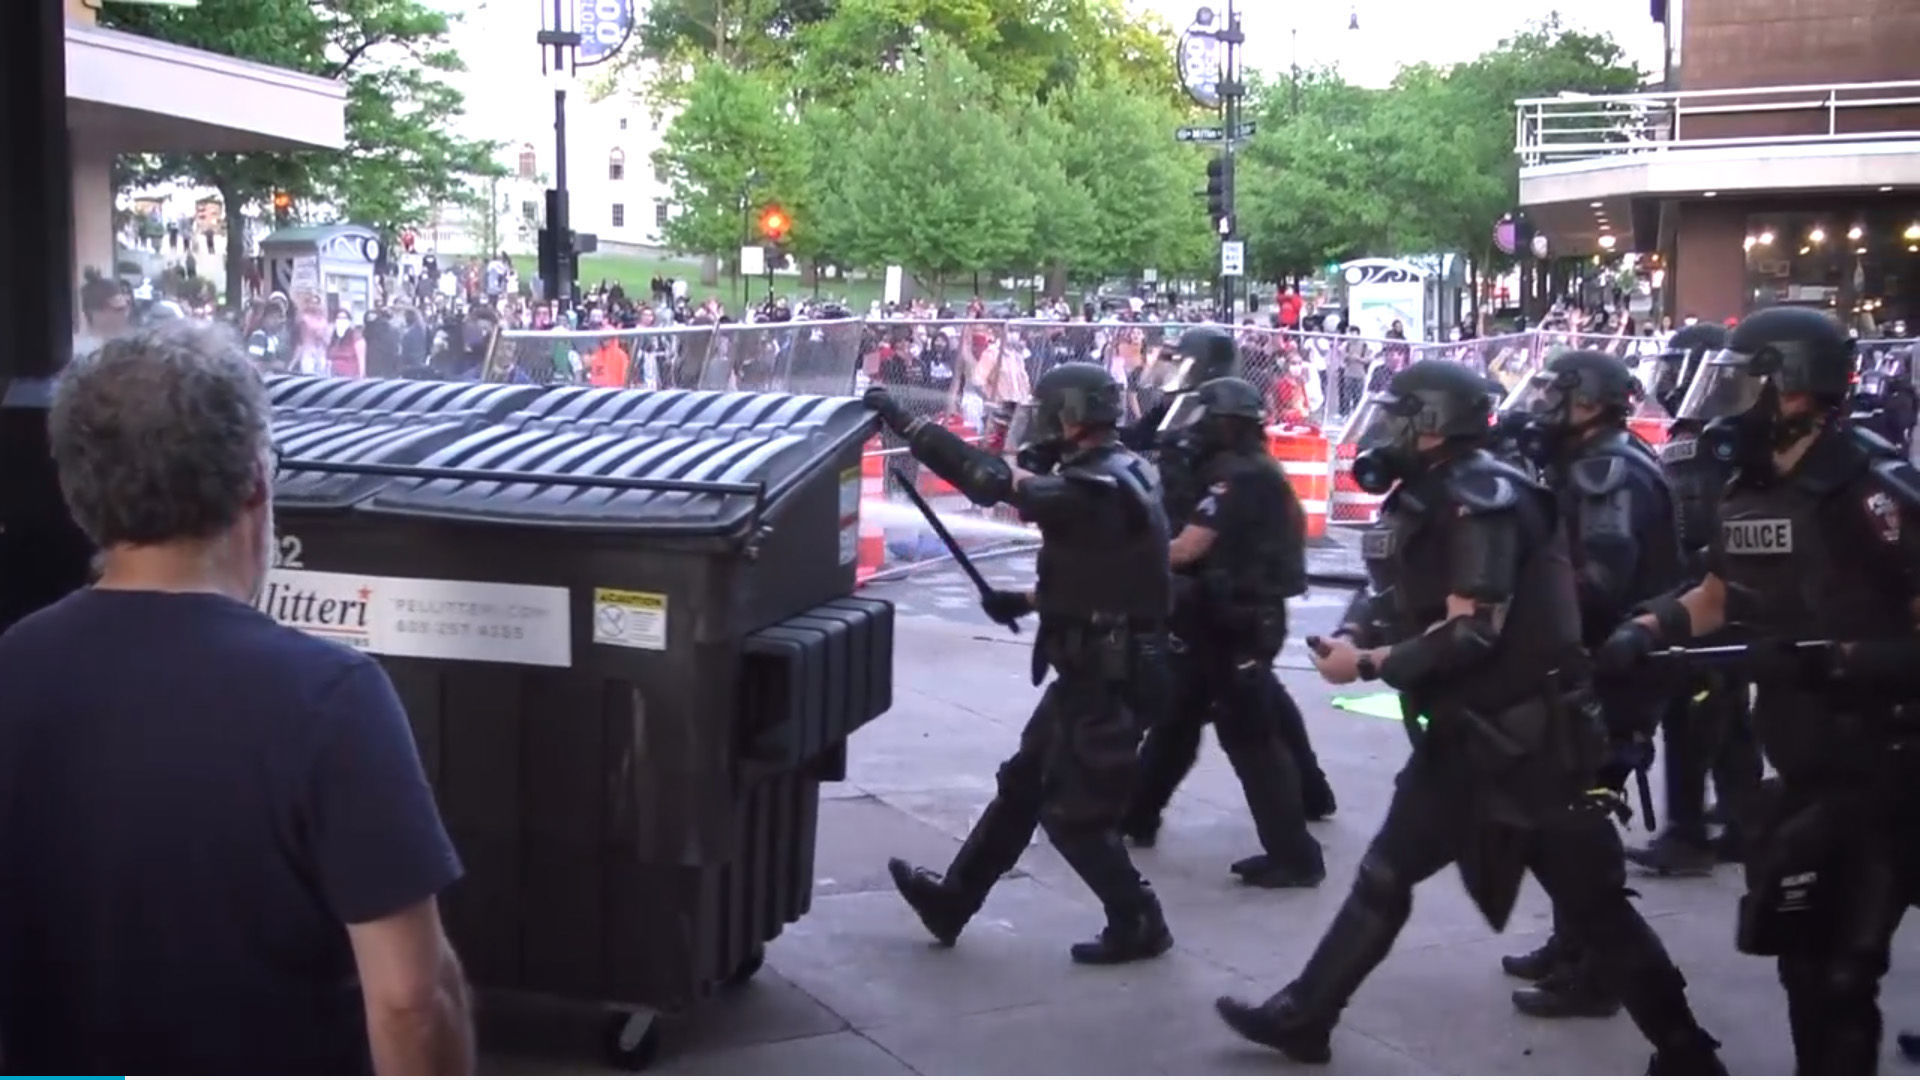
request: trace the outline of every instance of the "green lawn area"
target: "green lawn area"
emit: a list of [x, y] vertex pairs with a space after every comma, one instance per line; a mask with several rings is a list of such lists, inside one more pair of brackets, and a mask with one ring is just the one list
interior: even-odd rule
[[[730, 275], [722, 275], [717, 286], [705, 286], [700, 283], [701, 261], [677, 259], [667, 256], [648, 256], [596, 253], [581, 257], [578, 278], [584, 288], [592, 288], [603, 279], [621, 284], [628, 295], [647, 296], [651, 280], [657, 275], [687, 281], [689, 299], [696, 304], [715, 296], [735, 310], [741, 302], [740, 287]], [[884, 279], [878, 276], [822, 280], [818, 293], [822, 298], [838, 300], [862, 315], [870, 304], [883, 296]], [[813, 291], [799, 274], [776, 273], [774, 283], [775, 294], [787, 296], [810, 295]], [[949, 302], [960, 304], [973, 295], [971, 279], [950, 283], [947, 290]], [[1012, 298], [1024, 301], [1024, 296], [1015, 296], [984, 277], [980, 282], [984, 299]], [[749, 295], [756, 304], [766, 296], [765, 278], [754, 280]]]

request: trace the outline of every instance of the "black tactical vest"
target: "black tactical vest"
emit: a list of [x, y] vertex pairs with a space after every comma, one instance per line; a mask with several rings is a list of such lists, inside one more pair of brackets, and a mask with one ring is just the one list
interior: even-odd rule
[[1046, 617], [1077, 618], [1116, 616], [1139, 620], [1165, 621], [1171, 609], [1172, 591], [1167, 523], [1154, 471], [1142, 458], [1116, 444], [1094, 448], [1073, 455], [1059, 468], [1059, 474], [1070, 478], [1079, 475], [1090, 488], [1112, 486], [1118, 497], [1134, 502], [1144, 525], [1130, 534], [1114, 534], [1093, 521], [1069, 523], [1042, 530], [1042, 545], [1037, 557], [1036, 601], [1039, 612]]
[[1456, 525], [1462, 518], [1463, 505], [1498, 478], [1514, 492], [1510, 512], [1520, 515], [1519, 572], [1495, 653], [1489, 661], [1421, 694], [1423, 707], [1434, 711], [1456, 705], [1493, 714], [1546, 691], [1550, 673], [1582, 665], [1578, 604], [1564, 530], [1560, 527], [1552, 494], [1523, 471], [1483, 451], [1472, 451], [1396, 488], [1385, 500], [1378, 522], [1363, 536], [1363, 554], [1377, 592], [1390, 590], [1397, 622], [1389, 641], [1412, 638], [1446, 617]]
[[1689, 435], [1671, 440], [1660, 450], [1661, 468], [1673, 497], [1679, 538], [1689, 572], [1696, 576], [1702, 569], [1701, 554], [1712, 545], [1717, 534], [1719, 500], [1731, 474], [1731, 466], [1703, 450], [1696, 436]]
[[1727, 589], [1726, 617], [1748, 637], [1852, 641], [1905, 636], [1913, 631], [1905, 585], [1878, 559], [1866, 557], [1878, 548], [1867, 532], [1866, 485], [1872, 461], [1839, 431], [1820, 435], [1791, 475], [1763, 485], [1735, 476], [1720, 506], [1721, 575]]

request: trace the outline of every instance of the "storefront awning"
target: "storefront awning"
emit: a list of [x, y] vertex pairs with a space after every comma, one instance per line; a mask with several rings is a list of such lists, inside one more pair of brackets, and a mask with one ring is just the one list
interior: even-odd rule
[[239, 152], [345, 148], [345, 84], [97, 27], [70, 23], [66, 30], [68, 116], [75, 138], [122, 153], [155, 152]]

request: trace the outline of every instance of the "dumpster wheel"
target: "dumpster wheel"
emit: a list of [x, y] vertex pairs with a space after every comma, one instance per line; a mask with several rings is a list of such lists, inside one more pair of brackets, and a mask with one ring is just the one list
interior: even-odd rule
[[606, 1018], [604, 1050], [607, 1064], [613, 1068], [628, 1072], [639, 1072], [649, 1067], [659, 1052], [660, 1035], [655, 1012], [643, 1011], [610, 1013]]
[[735, 970], [721, 984], [727, 989], [733, 989], [744, 986], [759, 972], [764, 964], [766, 956], [764, 943], [754, 947]]

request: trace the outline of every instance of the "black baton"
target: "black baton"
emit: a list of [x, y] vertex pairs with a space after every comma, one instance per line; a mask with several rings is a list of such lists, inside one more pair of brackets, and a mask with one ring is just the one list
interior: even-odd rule
[[[984, 601], [994, 590], [960, 546], [932, 508], [903, 473], [896, 467], [889, 469], [892, 475], [967, 576], [972, 580]], [[1020, 631], [1019, 623], [1016, 619], [1001, 623], [1016, 634]]]

